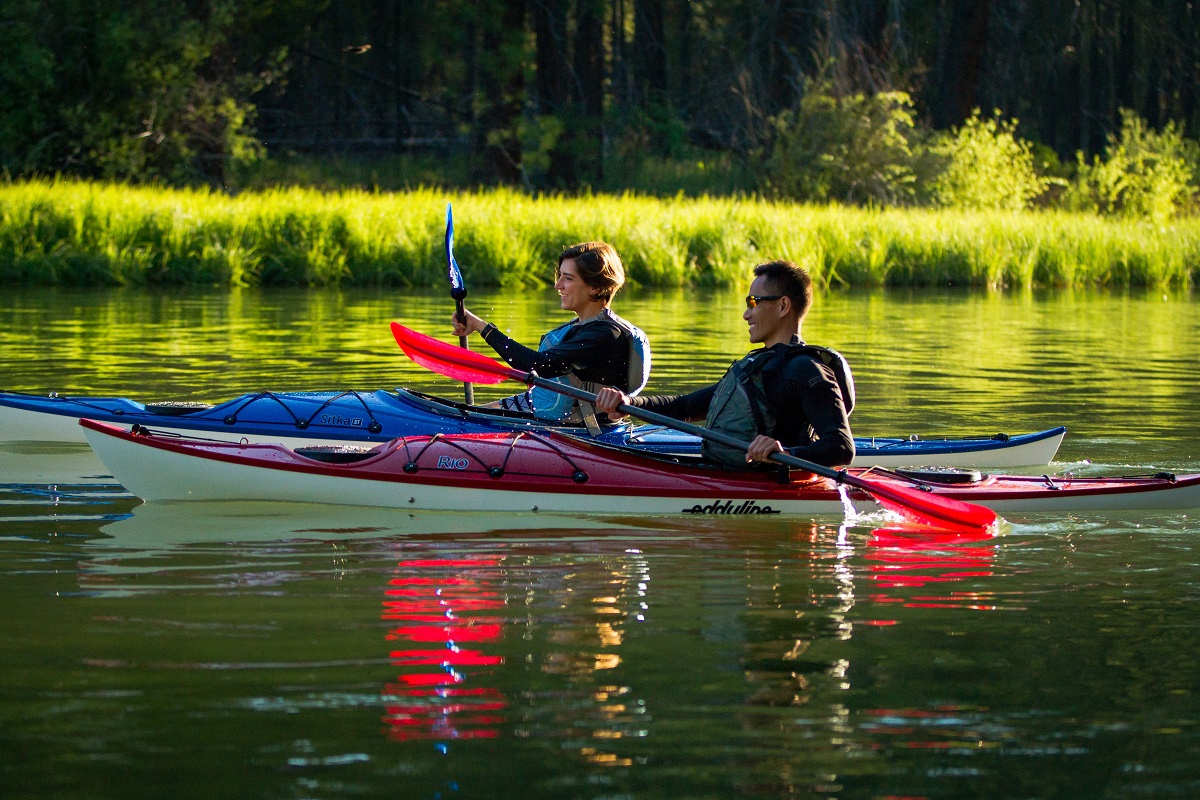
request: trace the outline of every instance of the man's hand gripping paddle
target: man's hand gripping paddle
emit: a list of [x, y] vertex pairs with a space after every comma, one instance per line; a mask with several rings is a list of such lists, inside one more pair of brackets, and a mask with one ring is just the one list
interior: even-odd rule
[[[808, 471], [860, 489], [870, 494], [881, 504], [911, 521], [957, 533], [973, 533], [987, 531], [997, 522], [995, 513], [985, 507], [899, 486], [877, 482], [852, 474], [816, 464], [785, 453], [773, 453], [772, 461]], [[506, 379], [537, 386], [587, 402], [595, 402], [596, 394], [512, 368], [484, 355], [458, 348], [393, 322], [390, 327], [402, 350], [416, 363], [439, 374], [458, 380], [489, 384], [498, 383]], [[621, 403], [617, 410], [648, 422], [664, 426], [745, 451], [750, 444], [724, 434]]]
[[[466, 321], [464, 302], [467, 292], [461, 273], [453, 254], [453, 242], [454, 236], [451, 203], [447, 204], [445, 247], [448, 270], [448, 275], [451, 287], [451, 297], [455, 301], [457, 318], [461, 323]], [[464, 379], [464, 392], [466, 405], [474, 405], [473, 388], [471, 382]], [[469, 350], [468, 336], [459, 336], [460, 348]]]

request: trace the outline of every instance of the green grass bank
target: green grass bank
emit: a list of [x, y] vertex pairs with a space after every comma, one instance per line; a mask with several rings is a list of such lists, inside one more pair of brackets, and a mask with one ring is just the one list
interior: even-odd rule
[[335, 192], [289, 189], [227, 195], [199, 190], [175, 190], [68, 181], [0, 183], [0, 284], [116, 285], [131, 284], [344, 285], [435, 286], [446, 280], [443, 244], [446, 202], [453, 202], [456, 227], [455, 253], [469, 285], [531, 286], [551, 282], [553, 261], [564, 245], [600, 238], [617, 246], [633, 282], [653, 286], [741, 284], [753, 263], [785, 257], [806, 266], [820, 285], [1125, 286], [1188, 285], [1200, 274], [1200, 219], [1186, 218], [1165, 224], [1063, 212], [972, 212], [807, 206], [745, 198], [658, 199], [639, 196], [532, 197], [504, 189], [455, 193], [421, 189], [403, 193]]

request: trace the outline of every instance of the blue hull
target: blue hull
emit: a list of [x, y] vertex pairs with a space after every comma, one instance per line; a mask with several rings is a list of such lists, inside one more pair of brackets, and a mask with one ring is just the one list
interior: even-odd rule
[[[400, 436], [477, 433], [506, 429], [543, 429], [546, 424], [520, 415], [471, 407], [451, 401], [398, 389], [393, 391], [297, 392], [264, 392], [243, 395], [216, 405], [190, 409], [169, 404], [143, 404], [126, 398], [47, 396], [0, 392], [0, 441], [84, 441], [76, 421], [85, 418], [126, 426], [138, 425], [216, 439], [287, 440], [303, 439], [315, 442], [385, 442]], [[970, 438], [922, 439], [915, 437], [856, 437], [856, 465], [894, 465], [939, 464], [950, 466], [1032, 466], [1049, 463], [1065, 431], [1063, 427], [1035, 433]], [[612, 444], [629, 445], [657, 452], [688, 454], [699, 452], [699, 439], [657, 426], [620, 424], [606, 426], [597, 439]], [[578, 436], [590, 436], [583, 428], [558, 428]], [[1016, 457], [1024, 449], [1032, 455]]]

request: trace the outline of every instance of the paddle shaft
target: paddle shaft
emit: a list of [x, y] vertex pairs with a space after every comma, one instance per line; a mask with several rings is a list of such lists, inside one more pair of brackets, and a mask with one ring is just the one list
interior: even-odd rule
[[[864, 491], [880, 502], [906, 516], [916, 513], [921, 522], [936, 521], [961, 528], [964, 524], [973, 529], [980, 530], [994, 522], [996, 517], [991, 511], [956, 501], [940, 501], [944, 506], [938, 509], [939, 499], [874, 483], [844, 471], [817, 464], [783, 452], [773, 452], [769, 457], [771, 461], [810, 472]], [[621, 402], [616, 410], [654, 424], [658, 424], [720, 444], [746, 452], [750, 443], [728, 435]], [[526, 373], [513, 369], [507, 371], [511, 378], [535, 385], [587, 402], [594, 402], [598, 396], [579, 388], [540, 377], [532, 372]], [[977, 510], [985, 515], [986, 522], [969, 521], [959, 515]], [[950, 503], [961, 508], [947, 508]]]
[[[466, 319], [464, 301], [464, 297], [455, 297], [456, 309], [456, 316], [460, 323], [465, 323]], [[473, 383], [468, 382], [464, 382], [464, 391], [465, 403], [468, 405], [474, 405]], [[468, 338], [467, 334], [459, 337], [460, 346], [464, 349], [469, 349]]]
[[[466, 324], [466, 313], [464, 303], [467, 291], [460, 271], [453, 255], [453, 241], [454, 235], [453, 228], [452, 205], [448, 202], [446, 216], [445, 246], [448, 274], [451, 285], [451, 296], [456, 305], [456, 317], [459, 323]], [[472, 382], [464, 381], [464, 398], [467, 405], [474, 405], [474, 398]], [[459, 336], [460, 347], [465, 350], [469, 350], [468, 335]]]
[[[729, 447], [746, 451], [750, 443], [729, 435], [627, 404], [623, 402], [616, 407], [618, 411], [650, 423], [657, 424], [699, 437]], [[527, 373], [512, 369], [509, 373], [510, 378], [557, 392], [585, 402], [594, 403], [598, 395], [573, 386], [544, 378], [531, 372]], [[771, 460], [784, 465], [799, 468], [837, 481], [857, 486], [854, 476], [839, 470], [816, 464], [783, 452], [771, 453]]]
[[[957, 530], [979, 531], [989, 528], [997, 521], [995, 513], [981, 506], [930, 493], [871, 481], [854, 474], [816, 464], [786, 453], [776, 452], [770, 455], [770, 460], [798, 468], [865, 491], [886, 507], [908, 518], [941, 526], [948, 525]], [[507, 379], [533, 385], [586, 402], [595, 403], [597, 395], [567, 384], [541, 377], [534, 372], [522, 372], [481, 354], [457, 348], [393, 322], [391, 327], [397, 342], [411, 358], [433, 371], [465, 381], [475, 380], [492, 383]], [[741, 440], [669, 417], [621, 403], [616, 408], [623, 413], [747, 452], [750, 444]]]

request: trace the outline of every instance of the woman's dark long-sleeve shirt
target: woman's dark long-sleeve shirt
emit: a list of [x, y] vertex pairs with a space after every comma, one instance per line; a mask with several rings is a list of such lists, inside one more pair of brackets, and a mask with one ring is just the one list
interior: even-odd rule
[[[764, 392], [776, 420], [775, 430], [766, 434], [780, 441], [790, 454], [824, 466], [842, 466], [850, 463], [856, 452], [840, 388], [833, 371], [827, 366], [810, 357], [794, 356], [774, 359], [760, 370]], [[631, 399], [630, 405], [659, 413], [677, 419], [692, 421], [705, 419], [718, 384], [714, 384], [687, 394], [675, 395], [639, 396]]]
[[588, 321], [584, 324], [574, 323], [559, 343], [543, 351], [531, 349], [510, 338], [492, 326], [484, 333], [484, 339], [508, 364], [522, 371], [536, 371], [541, 377], [552, 378], [573, 373], [583, 381], [609, 386], [625, 391], [629, 391], [629, 345], [626, 332], [614, 322], [603, 318]]

